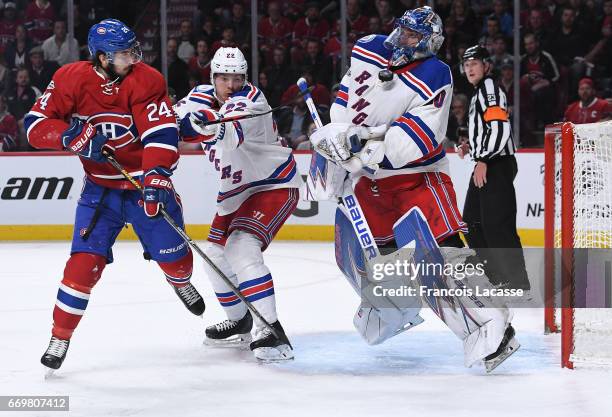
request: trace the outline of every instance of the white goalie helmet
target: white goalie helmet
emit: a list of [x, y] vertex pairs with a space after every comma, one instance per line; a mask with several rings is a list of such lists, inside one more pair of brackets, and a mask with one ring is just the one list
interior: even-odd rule
[[211, 85], [215, 86], [214, 80], [215, 74], [239, 74], [244, 75], [244, 85], [247, 81], [248, 64], [243, 54], [239, 48], [231, 47], [221, 47], [216, 52], [211, 62]]

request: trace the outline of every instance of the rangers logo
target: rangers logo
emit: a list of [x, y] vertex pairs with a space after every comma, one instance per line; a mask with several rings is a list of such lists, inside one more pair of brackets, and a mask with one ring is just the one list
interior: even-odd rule
[[441, 108], [444, 102], [445, 96], [446, 94], [444, 90], [443, 90], [433, 99], [433, 103], [436, 108]]
[[139, 137], [132, 116], [128, 114], [100, 113], [90, 117], [87, 121], [96, 127], [98, 131], [108, 137], [111, 142], [111, 144], [115, 149], [123, 147], [133, 142]]

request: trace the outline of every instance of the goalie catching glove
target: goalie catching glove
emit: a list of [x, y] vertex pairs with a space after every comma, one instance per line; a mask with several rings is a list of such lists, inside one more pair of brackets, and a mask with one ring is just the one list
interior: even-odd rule
[[[383, 140], [387, 129], [386, 125], [371, 127], [357, 126], [346, 123], [330, 123], [318, 129], [310, 136], [310, 140], [315, 150], [326, 158], [338, 164], [350, 172], [356, 172], [364, 168], [375, 170], [384, 157], [385, 149]], [[365, 139], [365, 145], [361, 145]]]

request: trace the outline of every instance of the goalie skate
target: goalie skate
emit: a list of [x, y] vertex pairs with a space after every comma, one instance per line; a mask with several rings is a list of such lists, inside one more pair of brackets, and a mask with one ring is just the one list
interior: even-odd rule
[[517, 351], [520, 347], [518, 340], [514, 337], [515, 331], [513, 327], [509, 324], [505, 332], [501, 343], [496, 351], [483, 359], [487, 374], [491, 372], [509, 357]]
[[273, 362], [293, 359], [294, 357], [292, 347], [279, 321], [270, 324], [275, 330], [279, 337], [278, 338], [266, 327], [260, 330], [257, 335], [256, 340], [250, 344], [250, 348], [253, 352], [254, 356], [260, 361], [265, 362]]
[[209, 346], [224, 347], [246, 347], [252, 340], [250, 332], [253, 324], [251, 313], [247, 311], [246, 315], [241, 319], [237, 321], [230, 320], [226, 320], [222, 322], [206, 328], [204, 344]]

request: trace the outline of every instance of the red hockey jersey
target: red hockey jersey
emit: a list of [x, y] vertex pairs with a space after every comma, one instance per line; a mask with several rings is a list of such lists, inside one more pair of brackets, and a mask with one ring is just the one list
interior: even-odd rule
[[29, 36], [35, 44], [41, 44], [44, 40], [53, 35], [53, 27], [56, 16], [52, 3], [48, 3], [45, 7], [40, 7], [36, 1], [32, 1], [27, 7], [25, 13], [25, 25]]
[[[141, 175], [149, 169], [158, 166], [173, 168], [177, 165], [178, 130], [174, 113], [167, 94], [165, 82], [161, 74], [151, 67], [143, 63], [136, 64], [121, 83], [112, 84], [88, 62], [82, 61], [63, 66], [55, 74], [52, 81], [25, 118], [24, 125], [29, 143], [39, 149], [62, 149], [61, 134], [68, 127], [71, 117], [78, 117], [96, 126], [98, 131], [109, 138], [109, 145], [115, 148], [115, 159], [133, 176]], [[95, 183], [112, 188], [131, 189], [132, 185], [108, 163], [98, 163], [81, 158], [87, 176]]]
[[17, 19], [10, 21], [6, 19], [2, 19], [0, 22], [0, 52], [4, 52], [7, 46], [15, 40], [15, 33], [17, 26], [23, 24], [22, 20]]
[[569, 105], [565, 112], [565, 120], [576, 124], [593, 123], [597, 122], [604, 118], [610, 117], [612, 114], [612, 104], [607, 101], [607, 100], [595, 97], [589, 105], [583, 106], [582, 102], [579, 100]]
[[6, 112], [0, 113], [0, 150], [6, 151], [13, 150], [17, 145], [17, 138], [18, 140], [17, 131], [17, 122], [14, 116], [9, 113], [5, 111]]

